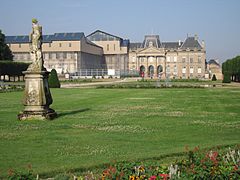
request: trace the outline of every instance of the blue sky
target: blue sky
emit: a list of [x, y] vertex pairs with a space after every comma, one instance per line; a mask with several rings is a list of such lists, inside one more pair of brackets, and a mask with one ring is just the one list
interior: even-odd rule
[[87, 35], [96, 30], [99, 29], [118, 36], [128, 39], [132, 42], [142, 42], [145, 34], [159, 34], [162, 41], [172, 41], [185, 40], [187, 34], [191, 35], [198, 34], [200, 40], [205, 40], [207, 51], [207, 60], [214, 58], [218, 58], [221, 62], [240, 54], [240, 15], [239, 11], [240, 5], [240, 0], [0, 0], [1, 4], [0, 19], [0, 29], [7, 35], [27, 35], [31, 30], [31, 19], [35, 16], [43, 27], [43, 34], [51, 34], [57, 32], [83, 32]]

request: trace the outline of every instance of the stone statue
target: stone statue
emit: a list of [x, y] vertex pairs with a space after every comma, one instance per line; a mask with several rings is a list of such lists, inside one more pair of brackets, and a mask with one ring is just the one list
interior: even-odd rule
[[44, 69], [43, 66], [42, 46], [42, 27], [39, 25], [37, 20], [36, 19], [32, 19], [32, 31], [29, 36], [30, 47], [30, 51], [31, 57], [33, 61], [31, 65], [29, 66], [28, 71], [40, 71]]
[[53, 101], [50, 91], [48, 83], [48, 77], [49, 73], [43, 65], [42, 46], [42, 27], [38, 23], [37, 19], [32, 19], [32, 31], [29, 36], [30, 46], [30, 52], [32, 59], [32, 64], [30, 64], [27, 70], [22, 73], [25, 75], [25, 89], [23, 103], [25, 107], [23, 111], [18, 114], [18, 119], [20, 120], [43, 119], [41, 120], [53, 119], [58, 116], [53, 109], [49, 108]]

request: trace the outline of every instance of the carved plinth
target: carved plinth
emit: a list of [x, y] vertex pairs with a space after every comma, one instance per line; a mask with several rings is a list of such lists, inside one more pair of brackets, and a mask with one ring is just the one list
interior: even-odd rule
[[48, 84], [48, 78], [49, 72], [45, 71], [34, 72], [30, 71], [26, 71], [22, 73], [25, 74], [25, 90], [23, 102], [24, 106], [25, 106], [24, 111], [18, 114], [18, 119], [21, 120], [36, 119], [45, 120], [49, 119], [50, 120], [56, 117], [57, 115], [55, 111], [49, 107], [52, 103], [53, 102]]

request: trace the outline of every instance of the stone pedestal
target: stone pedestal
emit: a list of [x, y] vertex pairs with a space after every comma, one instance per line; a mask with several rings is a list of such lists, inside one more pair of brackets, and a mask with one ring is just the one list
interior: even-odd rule
[[22, 73], [25, 74], [25, 91], [24, 96], [23, 103], [25, 107], [24, 111], [18, 114], [18, 119], [21, 120], [35, 119], [44, 120], [50, 120], [56, 117], [57, 115], [55, 111], [49, 107], [52, 103], [53, 102], [48, 84], [48, 78], [49, 72], [45, 71], [34, 72], [30, 71], [26, 71]]

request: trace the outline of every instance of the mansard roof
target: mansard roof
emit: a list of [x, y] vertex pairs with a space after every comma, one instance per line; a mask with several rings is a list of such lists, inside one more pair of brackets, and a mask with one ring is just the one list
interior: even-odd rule
[[198, 41], [195, 37], [187, 37], [187, 38], [183, 44], [182, 43], [181, 49], [189, 49], [187, 48], [191, 49], [195, 48], [200, 49], [202, 49], [202, 47]]
[[180, 47], [182, 47], [180, 46], [184, 43], [182, 42], [162, 42], [162, 46], [167, 49], [178, 49]]
[[142, 44], [141, 48], [145, 48], [150, 47], [152, 46], [157, 48], [161, 48], [161, 44], [160, 40], [159, 35], [146, 35]]
[[142, 44], [143, 43], [138, 43], [140, 42], [136, 43], [130, 43], [130, 47], [129, 45], [130, 49], [134, 50], [138, 50], [136, 49], [141, 48]]
[[[84, 38], [84, 33], [82, 32], [79, 32], [75, 33], [55, 33], [52, 35], [43, 35], [43, 42], [47, 42], [58, 41], [74, 41], [81, 40], [83, 36]], [[23, 35], [21, 36], [7, 36], [5, 37], [5, 41], [7, 44], [16, 43], [29, 43], [29, 36], [27, 35]]]

